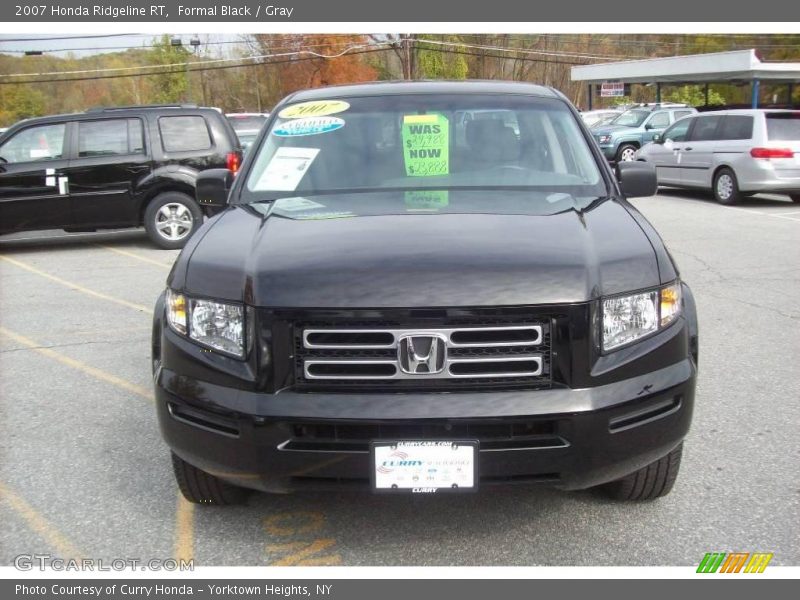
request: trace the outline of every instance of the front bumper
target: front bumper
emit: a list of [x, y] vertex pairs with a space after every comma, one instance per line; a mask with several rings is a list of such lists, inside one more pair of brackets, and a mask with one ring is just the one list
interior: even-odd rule
[[598, 144], [604, 156], [610, 161], [614, 161], [616, 158], [617, 145], [612, 143], [606, 144]]
[[263, 394], [215, 385], [159, 368], [155, 376], [157, 412], [163, 436], [174, 452], [192, 465], [239, 486], [274, 492], [347, 485], [368, 487], [371, 467], [369, 445], [370, 440], [478, 439], [481, 444], [479, 467], [481, 484], [546, 482], [563, 489], [581, 489], [618, 479], [668, 454], [682, 441], [689, 429], [693, 407], [696, 370], [693, 360], [688, 358], [665, 368], [618, 382], [585, 389], [562, 388], [495, 392], [379, 394], [301, 393], [286, 391], [275, 394]]

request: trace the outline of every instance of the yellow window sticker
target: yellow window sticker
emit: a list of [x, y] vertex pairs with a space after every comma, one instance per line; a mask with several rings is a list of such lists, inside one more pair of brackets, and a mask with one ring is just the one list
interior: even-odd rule
[[409, 190], [404, 193], [404, 197], [406, 209], [411, 212], [434, 212], [447, 207], [449, 204], [449, 194], [447, 190]]
[[449, 174], [449, 120], [443, 115], [435, 114], [425, 115], [403, 115], [402, 137], [405, 167], [407, 176], [433, 176]]
[[295, 104], [287, 107], [280, 111], [278, 117], [286, 119], [293, 118], [328, 116], [346, 111], [350, 106], [348, 102], [336, 100], [325, 100], [323, 101], [312, 101]]

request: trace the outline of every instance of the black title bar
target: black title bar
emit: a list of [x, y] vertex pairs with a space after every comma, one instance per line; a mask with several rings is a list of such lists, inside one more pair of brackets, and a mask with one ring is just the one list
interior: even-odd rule
[[[716, 0], [670, 0], [666, 3], [636, 2], [629, 0], [574, 0], [570, 2], [556, 2], [549, 0], [494, 0], [482, 2], [474, 0], [410, 0], [394, 1], [358, 0], [236, 0], [221, 3], [214, 0], [105, 0], [101, 1], [69, 0], [13, 0], [0, 4], [0, 22], [94, 22], [107, 21], [130, 22], [240, 22], [244, 23], [331, 22], [479, 23], [496, 22], [534, 23], [549, 22], [586, 22], [605, 23], [633, 22], [652, 23], [657, 19], [672, 22], [785, 22], [800, 21], [800, 3], [783, 0], [760, 0], [756, 3], [750, 3]], [[788, 34], [797, 28], [787, 28]]]

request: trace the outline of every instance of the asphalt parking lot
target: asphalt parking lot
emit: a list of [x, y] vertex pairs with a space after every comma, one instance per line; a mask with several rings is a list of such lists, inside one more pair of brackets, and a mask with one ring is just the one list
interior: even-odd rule
[[729, 209], [703, 195], [663, 190], [658, 196], [634, 201], [662, 234], [697, 299], [701, 330], [700, 370], [694, 424], [686, 444], [680, 477], [671, 495], [649, 504], [614, 504], [593, 492], [567, 493], [544, 488], [490, 488], [476, 495], [402, 498], [349, 493], [276, 496], [254, 494], [244, 507], [193, 507], [179, 498], [166, 448], [157, 429], [151, 389], [149, 346], [152, 307], [177, 252], [155, 250], [141, 231], [89, 234], [30, 233], [0, 238], [0, 518], [0, 564], [10, 565], [16, 555], [33, 553], [100, 558], [194, 558], [199, 565], [692, 565], [710, 551], [774, 552], [773, 564], [800, 565], [800, 447], [797, 443], [800, 389], [800, 206], [779, 195], [755, 198]]

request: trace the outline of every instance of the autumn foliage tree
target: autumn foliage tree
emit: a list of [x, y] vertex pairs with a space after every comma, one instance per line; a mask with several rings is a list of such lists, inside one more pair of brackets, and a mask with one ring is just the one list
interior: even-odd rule
[[278, 55], [273, 58], [265, 59], [265, 68], [274, 70], [276, 77], [273, 78], [279, 87], [280, 96], [302, 89], [324, 86], [376, 80], [377, 70], [365, 60], [364, 51], [369, 49], [368, 45], [369, 41], [366, 36], [308, 35], [302, 36], [290, 35], [266, 34], [253, 36], [262, 55]]

